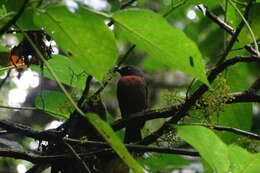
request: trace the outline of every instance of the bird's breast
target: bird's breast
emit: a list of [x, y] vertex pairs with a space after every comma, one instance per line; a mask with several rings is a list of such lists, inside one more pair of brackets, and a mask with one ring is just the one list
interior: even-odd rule
[[124, 76], [118, 81], [117, 94], [118, 99], [121, 112], [124, 115], [128, 115], [136, 112], [140, 112], [145, 109], [146, 105], [146, 84], [143, 78], [143, 77], [132, 75], [127, 75], [129, 76]]

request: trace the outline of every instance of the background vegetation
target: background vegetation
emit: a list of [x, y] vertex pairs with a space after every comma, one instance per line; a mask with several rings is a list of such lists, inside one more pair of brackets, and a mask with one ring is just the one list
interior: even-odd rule
[[[176, 172], [258, 173], [260, 169], [259, 139], [260, 127], [259, 95], [260, 83], [259, 69], [260, 57], [259, 49], [260, 27], [260, 0], [217, 0], [213, 1], [201, 0], [116, 0], [112, 1], [70, 0], [0, 0], [0, 33], [1, 37], [0, 50], [1, 77], [0, 86], [1, 112], [0, 129], [0, 172], [34, 173], [39, 172], [65, 173], [74, 172], [128, 172], [128, 166], [134, 172]], [[116, 97], [116, 85], [119, 75], [114, 73], [114, 67], [134, 64], [144, 71], [149, 90], [149, 106], [146, 111], [138, 113], [129, 119], [121, 119]], [[143, 140], [135, 144], [123, 144], [124, 128], [127, 122], [145, 120], [146, 124], [142, 130]]]

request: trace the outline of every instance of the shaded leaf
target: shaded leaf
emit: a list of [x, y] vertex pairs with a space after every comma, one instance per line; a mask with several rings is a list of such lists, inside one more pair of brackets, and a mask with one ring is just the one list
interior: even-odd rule
[[[52, 68], [55, 73], [58, 77], [60, 81], [61, 82], [65, 84], [70, 86], [75, 87], [82, 89], [85, 87], [86, 74], [85, 74], [83, 69], [73, 61], [72, 62], [71, 58], [60, 55], [52, 55], [52, 58], [48, 60], [49, 64]], [[51, 79], [55, 80], [51, 74], [47, 69], [48, 68], [44, 68], [44, 70], [43, 75], [48, 78]], [[41, 70], [39, 66], [32, 66], [32, 69], [38, 72], [41, 72]]]
[[[250, 10], [249, 15], [248, 22], [254, 34], [255, 39], [258, 40], [260, 37], [260, 3], [256, 4], [254, 4]], [[253, 42], [251, 41], [253, 41], [249, 31], [247, 27], [244, 27], [239, 36], [239, 40], [241, 40], [240, 42], [244, 43], [243, 44], [242, 46], [248, 44]]]
[[49, 113], [56, 118], [61, 119], [67, 119], [72, 111], [73, 111], [73, 107], [72, 107], [67, 99], [67, 98], [62, 92], [43, 90], [45, 91], [42, 91], [41, 95], [36, 97], [35, 102], [35, 106], [39, 109], [40, 109]]
[[[117, 32], [121, 37], [126, 39], [135, 44], [140, 48], [150, 54], [151, 58], [155, 58], [156, 59], [168, 67], [173, 70], [179, 70], [183, 71], [192, 76], [197, 78], [207, 84], [208, 82], [205, 73], [204, 65], [202, 59], [200, 52], [195, 43], [191, 40], [181, 31], [169, 25], [163, 17], [157, 14], [150, 11], [138, 9], [132, 9], [130, 10], [125, 10], [114, 13], [112, 17], [115, 23], [116, 28]], [[190, 57], [194, 58], [193, 59], [193, 67], [190, 63]]]
[[245, 150], [240, 147], [234, 145], [230, 145], [228, 149], [229, 149], [229, 155], [231, 166], [231, 172], [234, 173], [258, 173], [260, 169], [260, 153], [256, 154], [252, 154]]
[[164, 154], [155, 153], [147, 155], [146, 155], [141, 159], [138, 160], [144, 165], [144, 167], [148, 168], [148, 170], [152, 172], [165, 171], [169, 171], [175, 169], [181, 168], [189, 163], [188, 161], [177, 155], [169, 154]]
[[71, 56], [73, 61], [80, 66], [89, 74], [93, 75], [98, 80], [102, 80], [104, 76], [111, 66], [115, 63], [117, 56], [117, 51], [113, 34], [108, 28], [103, 21], [102, 17], [83, 9], [79, 9], [74, 13], [69, 12], [66, 7], [52, 7], [54, 8], [49, 8], [43, 13], [38, 13], [34, 15], [34, 21], [37, 26], [46, 30], [58, 44], [65, 54]]

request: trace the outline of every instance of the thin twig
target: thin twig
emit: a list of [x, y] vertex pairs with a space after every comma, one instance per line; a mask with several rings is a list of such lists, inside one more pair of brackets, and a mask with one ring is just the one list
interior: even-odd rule
[[[52, 164], [56, 162], [60, 162], [65, 160], [68, 161], [69, 159], [74, 160], [75, 156], [70, 154], [54, 155], [45, 156], [37, 155], [27, 152], [23, 152], [16, 150], [7, 149], [1, 148], [0, 151], [0, 156], [3, 157], [7, 157], [17, 159], [25, 160], [35, 164]], [[135, 149], [136, 151], [143, 152], [154, 152], [170, 154], [174, 154], [190, 156], [199, 156], [199, 152], [183, 149], [176, 149], [162, 148], [156, 147], [136, 146], [132, 146], [131, 149]], [[101, 152], [111, 151], [111, 149], [103, 149], [96, 151], [92, 152], [80, 153], [75, 153], [79, 156], [84, 157], [92, 157], [97, 154]], [[132, 145], [130, 144], [129, 144], [127, 145]]]
[[[185, 149], [174, 149], [162, 147], [152, 147], [141, 145], [129, 144], [125, 144], [125, 148], [126, 146], [129, 150], [137, 152], [154, 152], [170, 154], [177, 154], [191, 156], [199, 156], [198, 152]], [[98, 141], [91, 141], [83, 142], [79, 140], [75, 139], [67, 138], [66, 141], [74, 143], [78, 145], [94, 146], [105, 147], [110, 147], [107, 143]]]
[[243, 47], [251, 54], [257, 56], [257, 53], [255, 49], [256, 48], [252, 48], [254, 47], [250, 44], [246, 45]]
[[[217, 63], [217, 65], [221, 64], [226, 58], [232, 48], [234, 44], [237, 40], [237, 39], [245, 24], [244, 20], [243, 21], [242, 19], [240, 23], [236, 29], [236, 30], [228, 44], [222, 56]], [[247, 5], [245, 10], [244, 17], [247, 21], [249, 13], [249, 12], [253, 4], [254, 0], [250, 0], [250, 1]]]
[[183, 5], [188, 1], [186, 0], [184, 0], [171, 7], [169, 11], [166, 12], [163, 16], [163, 17], [167, 17], [168, 16], [176, 9]]
[[[132, 5], [136, 0], [131, 0], [127, 2], [126, 3], [121, 5], [119, 9], [121, 10], [126, 8]], [[114, 23], [112, 20], [106, 24], [109, 26], [112, 26]]]
[[1, 128], [8, 131], [9, 132], [22, 135], [23, 136], [25, 136], [33, 138], [41, 141], [44, 140], [51, 141], [51, 140], [55, 141], [60, 138], [60, 133], [58, 132], [47, 130], [49, 131], [36, 131], [34, 130], [30, 127], [26, 126], [22, 124], [12, 122], [5, 120], [0, 120], [0, 128]]
[[78, 104], [79, 107], [81, 107], [85, 99], [87, 99], [89, 92], [91, 81], [93, 77], [91, 75], [87, 75], [89, 76], [87, 77], [85, 87], [81, 96], [77, 104]]
[[34, 107], [16, 107], [8, 106], [0, 105], [0, 110], [1, 108], [5, 109], [18, 110], [35, 110], [38, 108]]
[[[30, 110], [31, 111], [39, 109], [40, 108], [34, 107], [16, 107], [8, 106], [0, 105], [0, 109], [6, 109], [15, 110], [26, 111]], [[45, 111], [46, 113], [56, 115], [61, 117], [65, 117], [63, 116], [65, 115], [61, 114], [54, 112], [46, 110]]]
[[6, 77], [5, 75], [4, 79], [1, 80], [0, 85], [0, 90], [2, 88], [6, 81], [9, 77], [11, 72], [11, 70], [10, 68], [7, 72]]
[[202, 126], [212, 129], [220, 131], [226, 131], [234, 133], [240, 135], [245, 136], [252, 139], [260, 140], [260, 135], [254, 133], [239, 129], [231, 127], [224, 126], [218, 125], [197, 123], [190, 123], [186, 124], [177, 124], [180, 125], [191, 125]]
[[10, 34], [14, 33], [18, 33], [29, 32], [43, 32], [43, 30], [41, 29], [32, 29], [28, 30], [26, 29], [22, 30], [18, 29], [20, 30], [14, 29], [9, 29], [11, 30], [7, 30], [6, 33], [10, 33]]
[[137, 45], [132, 45], [127, 51], [124, 55], [124, 56], [121, 57], [123, 58], [120, 58], [117, 64], [117, 67], [119, 67], [124, 63], [126, 59], [129, 55], [134, 49], [136, 46]]
[[121, 7], [120, 8], [120, 9], [124, 9], [132, 5], [136, 0], [131, 0], [129, 1], [124, 4], [123, 3]]
[[73, 148], [72, 146], [65, 141], [63, 139], [63, 142], [65, 145], [69, 150], [75, 157], [82, 167], [83, 170], [86, 170], [83, 172], [87, 171], [85, 172], [91, 173], [91, 172], [84, 160], [82, 160], [80, 156], [78, 154]]
[[248, 91], [251, 92], [257, 92], [260, 88], [260, 77], [257, 78], [257, 79], [252, 85], [249, 89]]
[[221, 28], [228, 32], [229, 34], [234, 35], [235, 33], [234, 29], [229, 25], [218, 17], [214, 15], [214, 14], [209, 11], [208, 10], [206, 7], [204, 7], [205, 9], [206, 10], [202, 9], [203, 8], [199, 5], [197, 6], [200, 11], [205, 12], [205, 15], [215, 23], [221, 27], [219, 28]]
[[[103, 82], [103, 83], [98, 89], [91, 97], [90, 95], [90, 99], [93, 98], [94, 98], [100, 94], [112, 79], [113, 77], [113, 75], [112, 75], [107, 79]], [[121, 66], [123, 62], [127, 59], [128, 56], [129, 58], [129, 54], [133, 51], [136, 46], [137, 45], [132, 45], [122, 57], [118, 62], [116, 66], [117, 67]], [[115, 72], [114, 68], [113, 70], [110, 70], [111, 75], [112, 74], [116, 73]]]
[[0, 135], [6, 134], [10, 133], [6, 130], [0, 130]]
[[26, 173], [40, 173], [44, 171], [45, 170], [51, 166], [48, 164], [38, 164], [36, 165], [35, 165], [25, 172]]
[[244, 22], [250, 34], [254, 44], [257, 55], [258, 56], [260, 56], [260, 54], [258, 48], [257, 42], [254, 34], [248, 22], [247, 21], [247, 20], [240, 11], [234, 3], [230, 0], [229, 1], [229, 2], [231, 5], [237, 12], [240, 16], [241, 18]]
[[[71, 154], [50, 155], [48, 156], [37, 155], [32, 153], [15, 150], [10, 149], [0, 148], [0, 156], [5, 157], [7, 157], [17, 159], [25, 160], [35, 164], [53, 164], [53, 163], [62, 161], [70, 159], [74, 160], [75, 158], [75, 156]], [[95, 155], [101, 152], [104, 152], [108, 149], [104, 149], [101, 151], [88, 152], [84, 153], [77, 153], [77, 155], [84, 157], [93, 157], [93, 155]]]

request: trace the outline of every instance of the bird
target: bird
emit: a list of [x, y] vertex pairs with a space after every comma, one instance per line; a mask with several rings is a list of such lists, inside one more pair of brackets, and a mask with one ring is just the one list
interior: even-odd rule
[[[117, 97], [121, 113], [123, 120], [124, 118], [128, 118], [131, 116], [135, 113], [144, 111], [147, 107], [147, 86], [145, 81], [143, 72], [141, 70], [134, 66], [125, 66], [121, 68], [117, 68], [114, 70], [118, 72], [121, 74], [121, 78], [119, 80], [117, 84]], [[135, 143], [141, 140], [142, 138], [141, 133], [141, 129], [144, 125], [145, 123], [144, 121], [140, 121], [136, 122], [137, 121], [129, 123], [126, 126], [125, 132], [124, 143]]]

